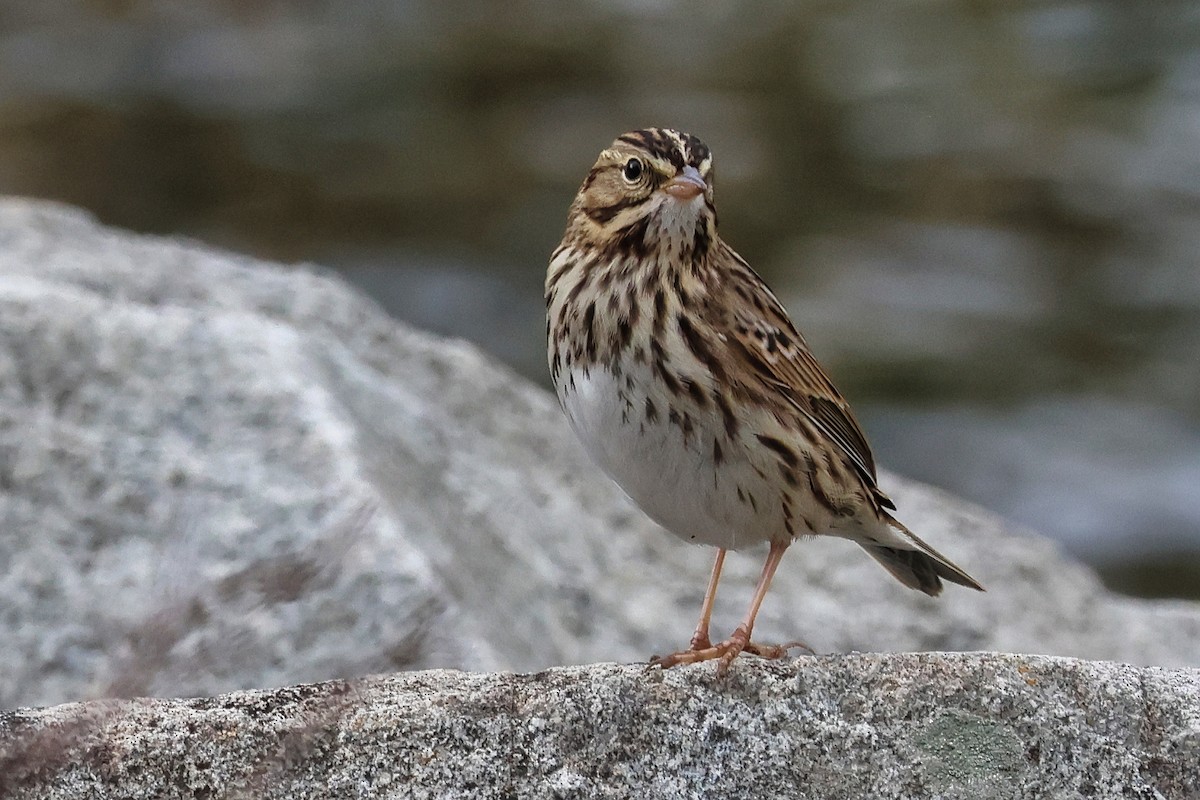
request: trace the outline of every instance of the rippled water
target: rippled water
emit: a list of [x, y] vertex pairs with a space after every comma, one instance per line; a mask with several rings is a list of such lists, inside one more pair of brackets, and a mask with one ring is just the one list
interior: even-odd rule
[[90, 208], [106, 222], [138, 230], [186, 235], [276, 259], [317, 261], [340, 268], [397, 315], [435, 330], [471, 338], [543, 383], [541, 290], [545, 258], [560, 236], [567, 203], [597, 152], [624, 129], [666, 123], [699, 134], [715, 150], [723, 236], [768, 277], [862, 416], [882, 464], [945, 486], [1048, 534], [1131, 592], [1200, 596], [1200, 243], [1200, 3], [869, 1], [804, 4], [564, 3], [376, 2], [306, 4], [0, 2], [0, 191], [58, 198]]

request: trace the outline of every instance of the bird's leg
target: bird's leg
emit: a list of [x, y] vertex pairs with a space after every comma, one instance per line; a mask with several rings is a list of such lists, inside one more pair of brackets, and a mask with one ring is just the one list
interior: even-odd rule
[[723, 558], [723, 552], [718, 556], [705, 605], [705, 609], [691, 649], [652, 659], [651, 663], [665, 669], [680, 664], [687, 664], [720, 658], [717, 672], [722, 675], [739, 653], [746, 651], [764, 658], [775, 659], [783, 657], [791, 647], [802, 647], [812, 650], [802, 643], [795, 642], [784, 645], [759, 645], [749, 641], [757, 614], [782, 557], [788, 546], [789, 542], [779, 543], [773, 542], [745, 619], [727, 640], [705, 647], [697, 647], [697, 639], [702, 632], [706, 634], [708, 615], [711, 611], [711, 597]]
[[787, 648], [782, 646], [762, 646], [750, 643], [750, 639], [757, 614], [768, 590], [774, 575], [790, 541], [771, 543], [769, 552], [745, 618], [727, 641], [731, 646], [721, 653], [718, 674], [724, 673], [738, 654], [744, 650], [765, 658], [777, 659], [786, 655]]
[[725, 548], [718, 548], [705, 596], [703, 601], [700, 618], [690, 643], [690, 650], [695, 651], [704, 650], [712, 647], [709, 635], [709, 624], [715, 601], [715, 597], [726, 552]]

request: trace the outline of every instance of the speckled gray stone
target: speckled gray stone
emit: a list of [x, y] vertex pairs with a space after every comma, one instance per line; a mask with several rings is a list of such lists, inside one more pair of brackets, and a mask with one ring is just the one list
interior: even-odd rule
[[802, 798], [1194, 798], [1200, 795], [1200, 671], [1144, 668], [1059, 658], [967, 653], [829, 656], [771, 663], [747, 657], [721, 679], [709, 664], [663, 672], [646, 667], [603, 664], [524, 675], [432, 671], [187, 700], [104, 701], [0, 714], [0, 792], [12, 800], [93, 797], [220, 798], [623, 798], [765, 797]]
[[[464, 344], [435, 338], [394, 322], [331, 273], [271, 264], [183, 242], [107, 230], [78, 210], [11, 198], [0, 202], [0, 709], [106, 696], [188, 696], [427, 667], [533, 670], [561, 664], [640, 660], [684, 645], [692, 632], [712, 553], [662, 534], [584, 456], [551, 396]], [[764, 641], [802, 638], [820, 652], [943, 650], [1036, 652], [1167, 666], [1200, 664], [1200, 605], [1114, 597], [1083, 567], [1064, 558], [1053, 544], [948, 495], [885, 473], [881, 479], [907, 524], [985, 583], [986, 595], [951, 587], [937, 600], [906, 590], [851, 544], [823, 539], [800, 542], [786, 555], [755, 631]], [[763, 553], [731, 554], [714, 618], [714, 634], [733, 629], [749, 597]]]

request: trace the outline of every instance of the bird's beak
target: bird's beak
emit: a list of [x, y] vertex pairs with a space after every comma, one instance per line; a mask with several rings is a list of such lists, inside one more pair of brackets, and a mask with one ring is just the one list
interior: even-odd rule
[[683, 201], [688, 201], [706, 192], [707, 185], [696, 168], [689, 166], [685, 166], [682, 171], [671, 180], [663, 187], [666, 192], [678, 200]]

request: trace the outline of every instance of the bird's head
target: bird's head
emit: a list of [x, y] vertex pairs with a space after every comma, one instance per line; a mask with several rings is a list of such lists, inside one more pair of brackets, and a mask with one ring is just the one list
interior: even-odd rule
[[664, 128], [649, 128], [623, 134], [599, 155], [578, 193], [571, 212], [571, 227], [594, 246], [639, 251], [640, 255], [658, 251], [686, 260], [705, 256], [716, 237], [716, 212], [713, 204], [712, 157], [709, 148], [695, 136]]

